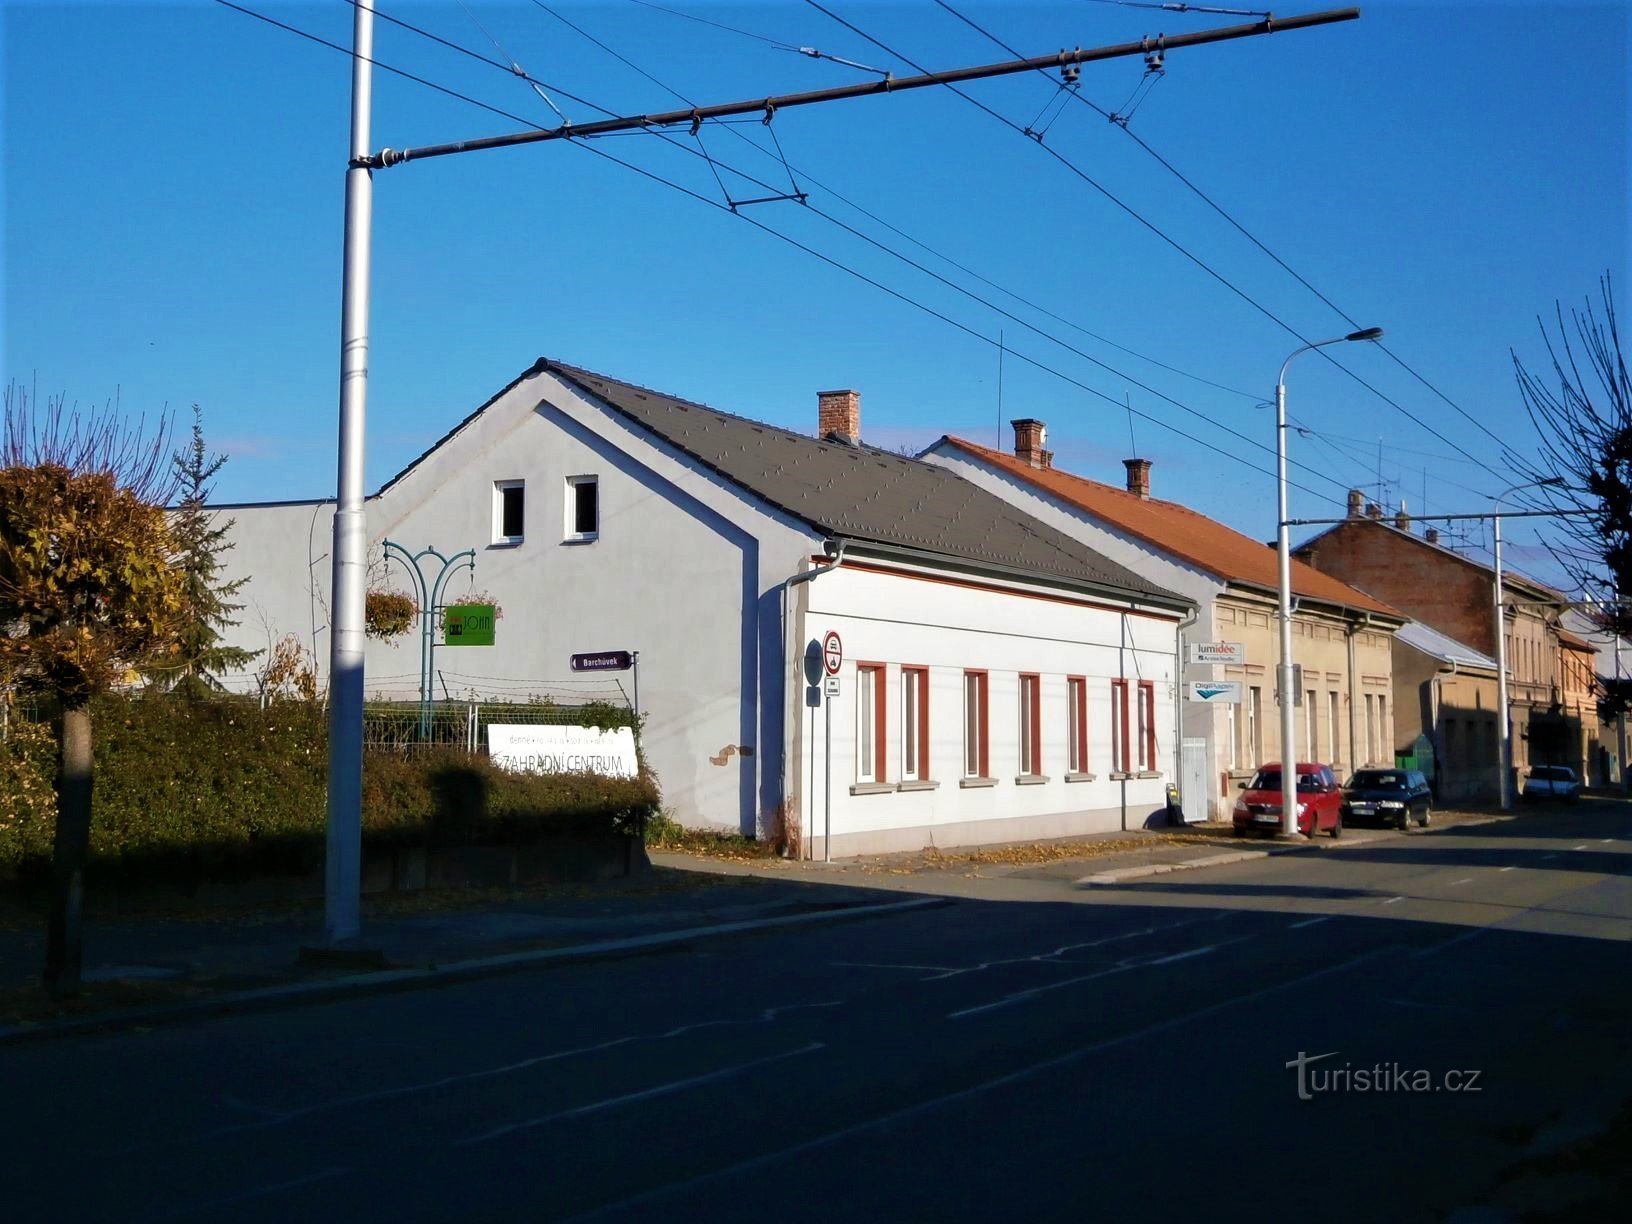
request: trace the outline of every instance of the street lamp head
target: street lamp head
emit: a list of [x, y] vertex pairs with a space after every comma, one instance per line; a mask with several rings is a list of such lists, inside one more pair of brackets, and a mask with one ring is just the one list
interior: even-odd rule
[[1344, 337], [1344, 341], [1377, 341], [1385, 334], [1381, 327], [1371, 327], [1350, 333]]

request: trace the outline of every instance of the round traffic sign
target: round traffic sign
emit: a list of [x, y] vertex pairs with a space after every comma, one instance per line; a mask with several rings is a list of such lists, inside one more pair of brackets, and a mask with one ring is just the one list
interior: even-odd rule
[[830, 630], [824, 635], [823, 646], [824, 667], [827, 675], [836, 675], [840, 670], [843, 659], [842, 643], [839, 634], [835, 631]]

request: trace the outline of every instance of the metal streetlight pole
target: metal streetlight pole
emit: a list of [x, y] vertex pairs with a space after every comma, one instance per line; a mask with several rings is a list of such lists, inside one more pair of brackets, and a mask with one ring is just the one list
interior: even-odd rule
[[1497, 681], [1499, 799], [1501, 810], [1512, 808], [1511, 749], [1510, 713], [1505, 640], [1505, 619], [1503, 609], [1503, 580], [1501, 525], [1501, 502], [1515, 492], [1530, 488], [1561, 485], [1565, 482], [1559, 478], [1548, 478], [1542, 480], [1518, 484], [1504, 490], [1494, 498], [1495, 510], [1493, 517], [1493, 558], [1494, 562], [1493, 605]]
[[1287, 463], [1285, 389], [1286, 372], [1292, 361], [1302, 353], [1337, 343], [1379, 340], [1384, 332], [1373, 326], [1344, 336], [1307, 344], [1290, 354], [1281, 367], [1276, 386], [1277, 517], [1278, 583], [1280, 635], [1280, 660], [1278, 671], [1280, 718], [1282, 801], [1281, 837], [1299, 838], [1297, 826], [1295, 715], [1293, 684], [1293, 661]]
[[364, 608], [366, 577], [366, 527], [364, 501], [364, 456], [373, 171], [369, 169], [374, 15], [369, 0], [360, 0], [354, 7], [350, 157], [345, 183], [337, 499], [333, 526], [329, 693], [329, 749], [325, 873], [325, 937], [332, 946], [354, 940], [360, 935], [362, 711], [364, 688]]

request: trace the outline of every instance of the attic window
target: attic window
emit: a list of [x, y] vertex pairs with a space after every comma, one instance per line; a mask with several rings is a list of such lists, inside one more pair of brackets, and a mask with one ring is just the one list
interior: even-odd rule
[[569, 542], [589, 542], [598, 538], [599, 522], [598, 487], [598, 477], [590, 475], [568, 477], [566, 482], [565, 539]]
[[493, 544], [512, 545], [522, 543], [524, 536], [525, 480], [503, 480], [494, 482], [493, 505]]

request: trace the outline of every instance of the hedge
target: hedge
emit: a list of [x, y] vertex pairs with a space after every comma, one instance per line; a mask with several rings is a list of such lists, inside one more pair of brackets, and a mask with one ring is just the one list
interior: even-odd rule
[[[311, 703], [280, 703], [262, 711], [252, 702], [155, 696], [100, 698], [92, 707], [95, 780], [90, 879], [165, 877], [198, 880], [274, 872], [304, 873], [323, 861], [327, 743], [323, 711]], [[365, 846], [402, 847], [529, 843], [564, 832], [632, 831], [660, 805], [653, 778], [616, 779], [590, 774], [528, 775], [506, 773], [484, 758], [448, 748], [410, 757], [384, 752], [364, 754], [363, 833]], [[55, 742], [51, 727], [13, 718], [0, 751], [0, 874], [34, 877], [48, 867], [55, 812]]]

